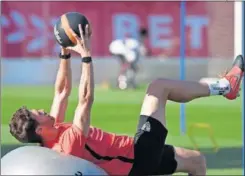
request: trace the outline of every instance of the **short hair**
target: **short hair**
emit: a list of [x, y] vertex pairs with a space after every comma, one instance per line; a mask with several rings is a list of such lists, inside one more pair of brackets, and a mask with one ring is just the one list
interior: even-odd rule
[[36, 129], [38, 125], [38, 122], [34, 119], [31, 116], [31, 114], [29, 110], [25, 107], [22, 107], [18, 109], [13, 115], [9, 125], [10, 129], [10, 133], [18, 140], [23, 143], [42, 143], [42, 139], [41, 136], [36, 133]]

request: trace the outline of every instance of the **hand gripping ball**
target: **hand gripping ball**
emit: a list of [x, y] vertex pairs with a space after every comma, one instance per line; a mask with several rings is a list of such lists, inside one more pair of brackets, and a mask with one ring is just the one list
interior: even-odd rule
[[76, 39], [74, 38], [69, 30], [70, 27], [80, 38], [80, 35], [78, 25], [81, 24], [82, 26], [83, 32], [85, 32], [85, 26], [89, 23], [87, 19], [83, 14], [76, 12], [68, 12], [59, 17], [59, 18], [54, 27], [54, 33], [56, 40], [61, 46], [66, 47], [72, 46], [76, 45]]

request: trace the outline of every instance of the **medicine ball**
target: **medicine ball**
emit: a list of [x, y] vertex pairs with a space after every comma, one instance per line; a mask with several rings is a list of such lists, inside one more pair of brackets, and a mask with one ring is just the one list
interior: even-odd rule
[[85, 32], [85, 26], [89, 23], [87, 19], [83, 14], [76, 12], [68, 12], [70, 13], [66, 13], [59, 17], [59, 18], [54, 27], [54, 33], [56, 40], [61, 46], [65, 47], [72, 46], [76, 45], [76, 39], [74, 38], [69, 30], [69, 28], [73, 29], [73, 30], [80, 38], [80, 35], [78, 25], [81, 24], [82, 26], [83, 32]]

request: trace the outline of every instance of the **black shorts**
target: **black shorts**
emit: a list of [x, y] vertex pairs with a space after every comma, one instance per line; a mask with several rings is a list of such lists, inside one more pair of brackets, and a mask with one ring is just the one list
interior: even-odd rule
[[134, 138], [134, 162], [131, 170], [129, 174], [130, 176], [149, 175], [161, 175], [172, 174], [175, 172], [177, 165], [175, 158], [175, 152], [173, 146], [167, 145], [165, 143], [166, 138], [168, 132], [166, 128], [157, 120], [148, 116], [142, 116], [141, 114], [137, 132]]

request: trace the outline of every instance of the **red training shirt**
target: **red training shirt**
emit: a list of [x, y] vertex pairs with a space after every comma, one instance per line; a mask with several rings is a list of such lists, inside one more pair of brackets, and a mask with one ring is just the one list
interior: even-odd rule
[[106, 171], [110, 175], [128, 175], [132, 167], [134, 156], [133, 138], [125, 135], [117, 135], [113, 133], [104, 132], [101, 129], [90, 126], [88, 137], [86, 138], [83, 134], [82, 130], [73, 124], [71, 123], [58, 123], [54, 125], [58, 130], [58, 136], [55, 141], [51, 141], [44, 145], [44, 146], [52, 149], [59, 152], [76, 156], [89, 161], [97, 165]]

